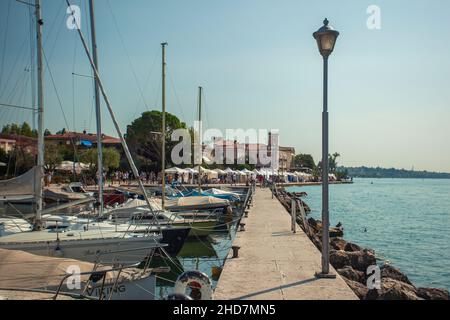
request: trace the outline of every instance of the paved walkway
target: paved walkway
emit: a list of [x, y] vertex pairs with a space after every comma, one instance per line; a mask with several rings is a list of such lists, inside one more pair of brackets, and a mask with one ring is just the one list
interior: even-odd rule
[[[297, 234], [292, 234], [291, 229], [291, 219], [289, 215], [276, 198], [272, 199], [270, 189], [257, 189], [253, 202], [253, 206], [249, 213], [249, 217], [241, 221], [246, 223], [246, 232], [238, 232], [233, 244], [241, 247], [238, 259], [228, 258], [226, 262], [214, 294], [214, 300], [238, 300], [242, 299], [261, 300], [271, 299], [278, 300], [295, 300], [356, 299], [358, 298], [339, 275], [334, 279], [318, 279], [313, 275], [321, 268], [321, 254], [301, 229], [297, 225]], [[331, 271], [337, 273], [331, 266]]]

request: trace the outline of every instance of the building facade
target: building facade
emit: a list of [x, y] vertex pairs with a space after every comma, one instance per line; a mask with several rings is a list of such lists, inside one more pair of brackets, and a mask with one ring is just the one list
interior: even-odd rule
[[[61, 134], [57, 134], [49, 135], [45, 136], [45, 142], [52, 143], [60, 145], [70, 145], [75, 144], [76, 146], [87, 147], [97, 147], [97, 135], [92, 133], [88, 133], [85, 131], [81, 133], [68, 131]], [[103, 147], [120, 147], [121, 143], [120, 139], [103, 134], [102, 137], [102, 141]]]

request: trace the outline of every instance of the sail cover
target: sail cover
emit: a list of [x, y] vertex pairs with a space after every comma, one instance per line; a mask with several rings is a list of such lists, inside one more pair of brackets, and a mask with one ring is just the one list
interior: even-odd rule
[[193, 196], [191, 197], [183, 197], [167, 200], [166, 201], [166, 206], [169, 210], [172, 207], [194, 207], [196, 206], [201, 207], [213, 205], [226, 206], [230, 205], [230, 202], [228, 200], [216, 198], [211, 196]]
[[0, 180], [0, 199], [9, 197], [28, 196], [26, 197], [34, 196], [35, 192], [35, 182], [39, 177], [38, 171], [36, 166], [30, 170], [22, 175], [8, 180]]
[[[25, 289], [40, 289], [49, 287], [52, 288], [56, 287], [73, 266], [78, 267], [80, 272], [90, 272], [94, 270], [94, 264], [73, 259], [39, 256], [22, 251], [0, 249], [0, 283], [0, 287], [6, 288]], [[137, 269], [132, 268], [121, 271], [118, 283], [131, 279], [133, 275], [137, 273]], [[106, 272], [106, 283], [114, 281], [117, 276], [117, 271]], [[97, 270], [106, 270], [110, 268], [102, 265], [98, 265]], [[83, 275], [80, 280], [84, 282], [88, 279], [89, 275]]]

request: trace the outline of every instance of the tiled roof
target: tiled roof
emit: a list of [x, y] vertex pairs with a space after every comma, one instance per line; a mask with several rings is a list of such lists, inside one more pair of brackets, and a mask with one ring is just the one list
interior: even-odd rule
[[[46, 136], [45, 139], [50, 140], [72, 140], [70, 139], [79, 140], [85, 140], [89, 141], [93, 143], [96, 143], [97, 139], [97, 134], [87, 133], [70, 132], [66, 132], [62, 134], [55, 134]], [[121, 144], [120, 139], [106, 135], [103, 134], [102, 137], [103, 137], [102, 142], [108, 144]]]

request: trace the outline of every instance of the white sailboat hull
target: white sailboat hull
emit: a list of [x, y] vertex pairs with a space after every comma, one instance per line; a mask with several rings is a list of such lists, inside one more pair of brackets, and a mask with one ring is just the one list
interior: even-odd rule
[[155, 248], [160, 247], [159, 241], [161, 237], [152, 235], [139, 236], [122, 238], [123, 237], [110, 237], [94, 239], [87, 239], [81, 240], [77, 239], [58, 241], [55, 233], [55, 239], [50, 241], [20, 242], [3, 241], [9, 236], [0, 238], [0, 249], [19, 250], [42, 256], [67, 258], [90, 262], [100, 262], [103, 264], [112, 264], [116, 262], [132, 264], [143, 261]]

